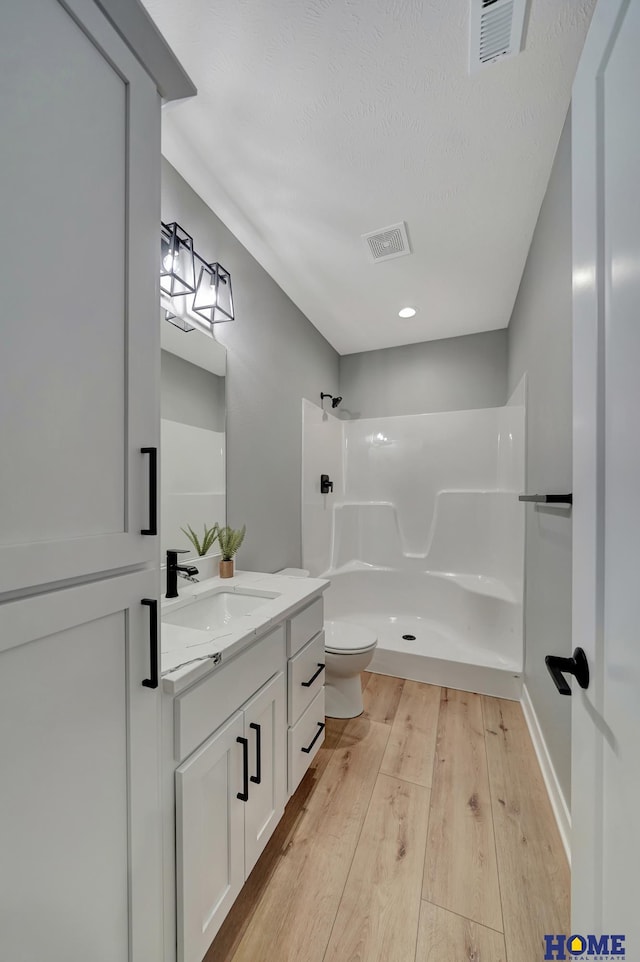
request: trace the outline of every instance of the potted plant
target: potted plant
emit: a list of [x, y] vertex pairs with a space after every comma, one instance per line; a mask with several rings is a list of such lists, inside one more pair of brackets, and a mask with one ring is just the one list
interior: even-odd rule
[[187, 529], [180, 528], [193, 545], [198, 555], [202, 557], [206, 555], [218, 536], [219, 530], [219, 525], [216, 521], [210, 529], [205, 523], [203, 536], [201, 541], [190, 525], [187, 525]]
[[234, 571], [234, 565], [233, 558], [243, 542], [246, 530], [246, 524], [240, 529], [233, 529], [230, 525], [218, 530], [218, 540], [222, 559], [219, 566], [219, 573], [221, 578], [229, 578], [233, 577]]
[[198, 536], [190, 524], [181, 529], [193, 546], [198, 557], [198, 566], [201, 578], [208, 578], [215, 576], [215, 564], [220, 556], [215, 552], [209, 556], [209, 554], [218, 536], [220, 529], [219, 523], [215, 522], [210, 528], [205, 522], [202, 538]]

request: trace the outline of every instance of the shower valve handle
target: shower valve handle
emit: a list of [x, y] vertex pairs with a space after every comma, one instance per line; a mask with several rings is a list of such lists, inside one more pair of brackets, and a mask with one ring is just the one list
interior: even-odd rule
[[322, 494], [333, 493], [333, 483], [330, 479], [329, 474], [321, 474], [320, 479], [320, 489]]

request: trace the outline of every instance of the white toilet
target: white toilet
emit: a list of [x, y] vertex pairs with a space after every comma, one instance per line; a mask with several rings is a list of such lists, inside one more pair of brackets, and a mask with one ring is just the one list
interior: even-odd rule
[[366, 669], [371, 662], [377, 643], [377, 637], [374, 631], [366, 627], [348, 622], [328, 620], [324, 622], [325, 638], [325, 714], [330, 717], [343, 718], [355, 717], [363, 712], [363, 703], [360, 673]]
[[[328, 620], [324, 622], [325, 640], [325, 713], [327, 717], [350, 718], [360, 715], [363, 711], [363, 703], [360, 673], [366, 669], [372, 660], [377, 643], [376, 633], [371, 629], [351, 622]], [[309, 570], [294, 568], [286, 568], [276, 573], [292, 577], [309, 577]]]

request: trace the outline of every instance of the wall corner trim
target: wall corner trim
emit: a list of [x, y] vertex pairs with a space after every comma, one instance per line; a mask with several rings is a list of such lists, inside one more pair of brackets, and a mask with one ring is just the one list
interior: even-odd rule
[[541, 770], [551, 805], [570, 867], [571, 865], [571, 815], [559, 783], [529, 692], [525, 683], [523, 687], [521, 704], [523, 712]]

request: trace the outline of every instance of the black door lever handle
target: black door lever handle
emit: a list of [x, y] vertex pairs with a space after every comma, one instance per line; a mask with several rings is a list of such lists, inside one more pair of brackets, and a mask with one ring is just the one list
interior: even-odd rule
[[590, 677], [588, 662], [584, 650], [579, 647], [574, 650], [572, 658], [549, 655], [545, 657], [545, 663], [560, 694], [570, 696], [572, 693], [563, 673], [573, 674], [581, 688], [588, 689]]

